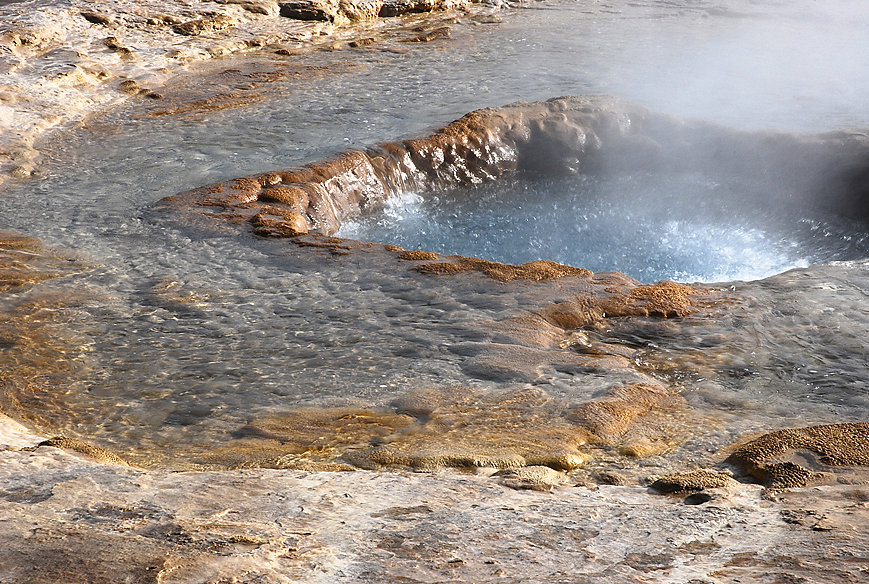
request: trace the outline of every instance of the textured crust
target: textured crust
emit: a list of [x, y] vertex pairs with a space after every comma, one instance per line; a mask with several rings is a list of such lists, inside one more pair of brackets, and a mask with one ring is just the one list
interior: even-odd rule
[[801, 487], [824, 478], [825, 474], [801, 461], [788, 459], [788, 454], [803, 451], [815, 454], [820, 464], [826, 467], [869, 466], [869, 423], [862, 422], [813, 426], [804, 428], [779, 430], [759, 437], [740, 447], [729, 456], [727, 462], [772, 488]]

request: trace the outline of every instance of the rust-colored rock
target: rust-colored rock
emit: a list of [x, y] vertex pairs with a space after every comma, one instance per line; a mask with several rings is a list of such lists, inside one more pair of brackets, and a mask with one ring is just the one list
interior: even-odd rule
[[277, 209], [271, 212], [267, 212], [259, 213], [251, 219], [251, 223], [254, 227], [254, 231], [257, 235], [275, 237], [293, 237], [306, 234], [308, 231], [308, 226], [304, 216], [297, 212]]
[[[541, 260], [530, 262], [520, 265], [507, 264], [480, 259], [455, 255], [447, 257], [453, 261], [423, 264], [414, 268], [419, 272], [427, 274], [452, 275], [472, 271], [480, 272], [493, 279], [503, 282], [518, 280], [545, 281], [571, 276], [576, 277], [588, 277], [593, 274], [589, 270], [567, 266], [550, 261]], [[414, 259], [427, 259], [417, 254]], [[407, 256], [402, 259], [413, 259]]]
[[776, 488], [801, 487], [825, 478], [838, 467], [859, 466], [869, 466], [869, 422], [823, 425], [775, 431], [753, 440], [735, 450], [726, 461], [769, 487]]
[[688, 493], [702, 491], [708, 489], [725, 487], [737, 483], [729, 474], [708, 470], [701, 469], [693, 471], [664, 476], [651, 483], [650, 488], [660, 493]]
[[[639, 285], [633, 281], [627, 280], [616, 285], [606, 286], [601, 294], [599, 289], [595, 294], [582, 295], [538, 310], [536, 317], [564, 330], [570, 331], [602, 322], [606, 319], [626, 317], [651, 317], [674, 318], [683, 317], [693, 313], [709, 302], [707, 290], [672, 282], [661, 282], [649, 285]], [[566, 342], [569, 346], [590, 346], [581, 336]]]
[[626, 293], [619, 292], [609, 299], [600, 301], [598, 305], [603, 312], [603, 316], [617, 317], [622, 316], [651, 316], [674, 317], [685, 316], [695, 311], [697, 306], [691, 297], [703, 291], [690, 286], [673, 282], [665, 281], [650, 285], [643, 285], [632, 288]]
[[[859, 188], [854, 188], [869, 152], [869, 141], [863, 135], [844, 133], [807, 136], [733, 131], [704, 122], [686, 122], [608, 97], [564, 97], [536, 103], [520, 103], [475, 111], [423, 138], [383, 143], [363, 151], [352, 151], [298, 168], [248, 177], [254, 186], [238, 197], [238, 180], [217, 186], [228, 195], [219, 199], [210, 195], [212, 187], [194, 189], [163, 200], [162, 206], [189, 213], [204, 213], [240, 225], [260, 212], [263, 205], [283, 204], [305, 216], [312, 233], [333, 235], [344, 221], [377, 208], [389, 197], [411, 190], [419, 194], [493, 181], [519, 171], [551, 173], [597, 173], [644, 172], [663, 167], [673, 170], [700, 170], [714, 165], [714, 172], [776, 181], [784, 185], [795, 203], [801, 198], [819, 205], [814, 194], [820, 189], [829, 194], [822, 203], [859, 219], [869, 218], [869, 210]], [[668, 315], [681, 315], [686, 306], [685, 292], [673, 284], [636, 291], [632, 300]], [[289, 188], [308, 195], [307, 205], [291, 195], [286, 203], [282, 194], [265, 192], [276, 187]], [[468, 268], [455, 261], [422, 269], [444, 274]]]
[[296, 187], [278, 186], [264, 189], [259, 196], [259, 200], [267, 202], [271, 202], [280, 203], [289, 207], [293, 210], [301, 213], [306, 210], [310, 202], [310, 197], [304, 189]]
[[398, 256], [400, 259], [414, 261], [433, 261], [439, 259], [440, 255], [434, 252], [431, 252], [419, 250], [407, 250], [405, 251], [401, 251]]

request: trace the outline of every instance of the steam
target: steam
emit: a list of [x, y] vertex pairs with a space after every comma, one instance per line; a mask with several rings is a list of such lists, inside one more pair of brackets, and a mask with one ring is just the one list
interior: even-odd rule
[[[763, 135], [730, 133], [724, 153], [714, 150], [722, 144], [710, 136], [708, 155], [702, 155], [704, 141], [699, 139], [695, 175], [674, 167], [684, 160], [666, 156], [650, 177], [623, 167], [620, 149], [603, 150], [600, 176], [565, 180], [537, 177], [421, 200], [417, 195], [387, 203], [384, 213], [346, 225], [339, 235], [388, 242], [410, 248], [478, 256], [511, 263], [548, 259], [596, 270], [620, 270], [641, 280], [719, 281], [761, 278], [808, 264], [869, 256], [866, 226], [847, 217], [864, 218], [860, 193], [848, 191], [855, 179], [843, 178], [843, 169], [869, 166], [869, 142], [830, 142], [815, 148], [812, 141], [785, 133], [814, 133], [869, 126], [869, 64], [866, 32], [869, 28], [869, 3], [859, 0], [772, 2], [730, 0], [708, 9], [709, 16], [664, 14], [670, 9], [634, 3], [624, 10], [647, 14], [638, 21], [623, 16], [582, 24], [583, 35], [593, 30], [612, 36], [598, 55], [588, 52], [589, 43], [568, 33], [578, 22], [563, 3], [540, 21], [558, 30], [553, 36], [572, 43], [574, 75], [591, 59], [598, 59], [609, 75], [595, 86], [663, 113], [711, 121], [743, 131], [776, 130], [784, 133]], [[563, 50], [553, 42], [532, 46], [528, 55], [552, 70]], [[548, 70], [545, 79], [557, 79], [558, 72]]]
[[633, 79], [633, 87], [625, 88], [628, 98], [638, 100], [655, 109], [683, 117], [703, 118], [746, 129], [774, 129], [815, 132], [865, 126], [869, 102], [869, 64], [866, 32], [869, 28], [869, 3], [859, 0], [835, 0], [831, 2], [808, 1], [755, 3], [725, 2], [732, 15], [712, 17], [713, 23], [699, 25], [702, 37], [688, 35], [680, 41], [659, 42], [652, 31], [639, 50], [652, 52], [656, 66], [648, 67], [647, 74]]
[[853, 259], [869, 252], [867, 237], [853, 237], [854, 225], [826, 215], [807, 222], [797, 214], [764, 206], [762, 196], [768, 185], [742, 181], [724, 186], [699, 173], [607, 175], [603, 176], [519, 177], [486, 185], [422, 197], [412, 193], [397, 196], [387, 202], [382, 212], [345, 223], [337, 235], [362, 240], [375, 240], [408, 248], [474, 256], [516, 264], [544, 258], [597, 271], [619, 270], [647, 283], [663, 279], [713, 282], [760, 279], [789, 269], [831, 259]]

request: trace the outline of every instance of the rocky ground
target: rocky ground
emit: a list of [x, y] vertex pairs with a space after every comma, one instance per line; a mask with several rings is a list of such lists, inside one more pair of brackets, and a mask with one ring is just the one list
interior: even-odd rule
[[225, 582], [663, 582], [864, 582], [869, 576], [868, 490], [865, 485], [838, 485], [770, 492], [759, 486], [734, 482], [702, 491], [703, 497], [661, 496], [636, 487], [573, 485], [552, 479], [532, 466], [521, 473], [478, 475], [255, 470], [192, 473], [143, 472], [127, 467], [85, 460], [81, 455], [38, 444], [39, 439], [7, 418], [0, 421], [0, 545], [0, 580], [6, 583]]
[[[403, 31], [407, 41], [428, 42], [450, 33], [437, 23], [473, 9], [477, 14], [496, 11], [499, 1], [487, 6], [470, 0], [314, 0], [279, 2], [266, 0], [156, 1], [103, 0], [98, 2], [26, 0], [0, 4], [0, 184], [11, 177], [27, 178], [39, 169], [39, 142], [49, 133], [129, 98], [161, 100], [160, 85], [194, 64], [233, 53], [267, 51], [288, 54], [351, 44], [363, 46], [390, 32]], [[431, 14], [420, 31], [420, 22], [399, 16], [421, 13]]]
[[[138, 469], [112, 453], [74, 439], [47, 436], [0, 415], [0, 583], [75, 582], [499, 582], [861, 582], [869, 579], [869, 457], [866, 424], [840, 424], [774, 432], [715, 455], [707, 466], [628, 482], [618, 472], [589, 474], [568, 471], [583, 464], [578, 449], [575, 458], [530, 457], [496, 471], [488, 460], [443, 471], [444, 464], [414, 464], [393, 453], [389, 470], [369, 473], [341, 463], [340, 472], [255, 468], [193, 472]], [[438, 12], [425, 27], [392, 18], [406, 12], [467, 9], [466, 2], [270, 2], [258, 0], [147, 2], [65, 0], [61, 2], [0, 2], [0, 179], [38, 174], [38, 143], [45, 135], [126, 98], [163, 100], [162, 83], [192, 63], [238, 51], [301, 51], [338, 44], [367, 44], [387, 30], [402, 27], [402, 40], [424, 43], [446, 33], [435, 22], [450, 12]], [[50, 399], [88, 352], [81, 340], [63, 335], [64, 318], [76, 303], [94, 301], [88, 290], [66, 290], [64, 276], [89, 269], [74, 253], [48, 249], [31, 237], [0, 231], [0, 294], [8, 295], [0, 305], [0, 372], [5, 404], [21, 399]], [[591, 274], [554, 265], [512, 266], [465, 258], [380, 249], [421, 272], [446, 277], [488, 277], [502, 282], [514, 279], [592, 278]], [[651, 419], [660, 387], [635, 383], [576, 410], [568, 421], [600, 430], [630, 429], [635, 418]], [[564, 302], [511, 325], [516, 338], [552, 344], [564, 337], [580, 346], [574, 360], [598, 358], [573, 331], [580, 316], [597, 309], [614, 314], [614, 307]], [[625, 289], [623, 304], [632, 310], [649, 310], [682, 289], [639, 287], [610, 275], [599, 285]], [[468, 361], [497, 373], [538, 364], [516, 351], [507, 355], [473, 354]], [[459, 402], [435, 415], [417, 406], [405, 408], [430, 421], [460, 419], [463, 411]], [[305, 235], [298, 244], [344, 253], [341, 242]], [[264, 420], [259, 438], [288, 443], [271, 435], [287, 429], [287, 420]], [[259, 183], [256, 196], [273, 207], [284, 194]], [[636, 441], [629, 456], [644, 457]], [[625, 358], [610, 358], [626, 371]]]

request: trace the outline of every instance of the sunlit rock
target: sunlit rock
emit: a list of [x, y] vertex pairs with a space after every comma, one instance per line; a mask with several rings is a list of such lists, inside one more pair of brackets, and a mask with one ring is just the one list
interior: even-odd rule
[[97, 447], [80, 440], [61, 436], [56, 436], [40, 442], [32, 448], [35, 449], [41, 447], [51, 447], [66, 450], [80, 454], [95, 462], [125, 466], [129, 466], [125, 461], [113, 453], [103, 448]]
[[[518, 266], [485, 260], [454, 255], [443, 258], [450, 261], [420, 264], [415, 269], [421, 273], [428, 274], [451, 275], [467, 272], [480, 272], [496, 280], [504, 282], [516, 280], [526, 280], [537, 281], [557, 279], [568, 276], [590, 276], [591, 272], [582, 268], [576, 268], [542, 260], [527, 263]], [[408, 256], [404, 254], [402, 258], [407, 260]], [[427, 258], [416, 255], [421, 259]]]
[[741, 446], [728, 457], [727, 462], [771, 488], [803, 487], [810, 484], [834, 480], [840, 475], [843, 482], [855, 481], [851, 475], [857, 472], [865, 482], [869, 473], [869, 423], [845, 423], [781, 430], [764, 435]]
[[[189, 2], [169, 2], [114, 0], [105, 4], [75, 0], [61, 3], [41, 2], [36, 10], [21, 2], [0, 2], [0, 71], [4, 82], [0, 108], [0, 184], [9, 179], [28, 179], [40, 170], [40, 154], [35, 145], [38, 140], [118, 101], [118, 84], [134, 81], [139, 87], [134, 92], [130, 83], [120, 89], [126, 95], [161, 99], [164, 92], [156, 90], [189, 64], [258, 48], [300, 53], [372, 39], [372, 30], [354, 31], [353, 26], [337, 27], [332, 24], [380, 20], [379, 32], [406, 26], [398, 19], [379, 18], [412, 12], [432, 13], [435, 21], [452, 8], [471, 9], [471, 0], [444, 0], [412, 2], [385, 2], [381, 0], [353, 0], [285, 3], [299, 5], [299, 14], [313, 15], [315, 22], [281, 17], [279, 3], [256, 0], [216, 0], [191, 11]], [[219, 93], [195, 98], [206, 111], [246, 105], [257, 99], [249, 94], [245, 99], [221, 97], [227, 86], [223, 85]], [[166, 107], [167, 112], [189, 112], [194, 106]], [[326, 44], [329, 37], [337, 39]]]
[[650, 488], [661, 493], [688, 493], [724, 487], [736, 484], [735, 480], [729, 474], [708, 470], [696, 470], [662, 477], [651, 483]]
[[556, 471], [551, 468], [544, 466], [528, 466], [526, 467], [506, 469], [497, 472], [494, 476], [498, 477], [499, 481], [506, 486], [516, 489], [524, 489], [542, 491], [550, 491], [555, 488], [564, 485], [569, 482], [567, 476], [563, 473]]
[[292, 19], [314, 21], [324, 21], [336, 24], [373, 19], [379, 17], [393, 17], [409, 13], [420, 13], [437, 11], [466, 6], [478, 0], [295, 0], [279, 3], [281, 16]]
[[[741, 485], [715, 501], [715, 509], [679, 505], [638, 488], [603, 486], [596, 489], [566, 486], [557, 470], [536, 468], [514, 469], [495, 477], [413, 473], [324, 473], [260, 469], [214, 472], [141, 472], [130, 468], [98, 464], [54, 448], [20, 449], [0, 448], [1, 578], [10, 584], [53, 584], [59, 582], [174, 582], [256, 580], [264, 583], [333, 581], [378, 583], [426, 576], [452, 582], [501, 582], [505, 575], [528, 582], [539, 580], [541, 574], [594, 575], [602, 582], [659, 576], [664, 565], [677, 565], [685, 578], [706, 579], [710, 572], [739, 580], [766, 581], [768, 575], [857, 582], [863, 573], [866, 535], [865, 487], [785, 491], [764, 498], [754, 485]], [[0, 418], [0, 433], [6, 444], [33, 441]], [[779, 546], [757, 545], [771, 541], [787, 543], [787, 556]]]
[[[234, 222], [257, 215], [266, 205], [283, 206], [304, 214], [312, 233], [333, 235], [345, 221], [379, 208], [388, 198], [406, 192], [425, 193], [498, 180], [518, 172], [610, 174], [654, 171], [658, 169], [708, 171], [714, 176], [737, 175], [777, 184], [777, 189], [769, 191], [770, 204], [784, 203], [774, 199], [776, 192], [788, 192], [788, 206], [820, 206], [826, 210], [860, 220], [869, 219], [869, 196], [861, 179], [869, 167], [869, 140], [865, 134], [844, 132], [807, 136], [783, 133], [735, 131], [704, 122], [679, 120], [607, 97], [565, 97], [537, 103], [523, 103], [475, 111], [427, 137], [386, 143], [364, 150], [349, 151], [334, 158], [293, 169], [263, 174], [185, 192], [163, 200], [162, 206], [185, 212], [202, 212]], [[467, 260], [420, 268], [447, 272], [467, 269]], [[278, 186], [300, 194], [288, 202], [281, 202], [282, 194], [269, 194]], [[814, 195], [820, 191], [826, 194], [821, 200]]]
[[189, 36], [195, 36], [220, 31], [235, 26], [235, 20], [231, 17], [227, 15], [215, 15], [188, 21], [175, 25], [172, 29], [179, 34]]

